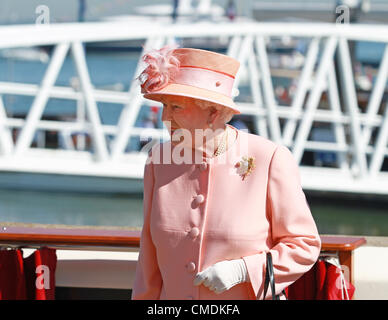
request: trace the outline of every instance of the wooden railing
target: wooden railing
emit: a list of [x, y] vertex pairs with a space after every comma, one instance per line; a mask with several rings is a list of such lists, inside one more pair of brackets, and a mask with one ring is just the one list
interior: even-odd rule
[[[113, 247], [128, 248], [139, 248], [140, 244], [140, 230], [108, 229], [96, 229], [90, 228], [86, 229], [74, 228], [48, 228], [0, 226], [0, 246], [27, 247], [38, 247], [43, 246], [54, 247], [63, 246], [69, 249], [75, 249], [78, 247], [90, 247], [91, 251], [95, 247], [105, 247], [108, 249]], [[353, 272], [354, 268], [353, 263], [353, 251], [367, 242], [363, 237], [333, 236], [321, 235], [322, 245], [322, 252], [327, 252], [338, 253], [340, 264], [346, 266], [349, 271], [349, 281], [353, 283]]]
[[60, 228], [12, 227], [7, 226], [5, 227], [0, 227], [0, 245], [8, 245], [26, 247], [33, 247], [46, 245], [49, 246], [66, 246], [83, 247], [87, 246], [118, 247], [139, 247], [140, 241], [140, 231], [116, 229], [97, 229], [89, 228], [85, 229], [75, 228]]
[[342, 266], [346, 266], [349, 272], [347, 280], [354, 284], [354, 260], [353, 256], [354, 250], [366, 243], [366, 239], [362, 237], [338, 236], [321, 236], [322, 244], [321, 251], [332, 252], [338, 253], [339, 261]]

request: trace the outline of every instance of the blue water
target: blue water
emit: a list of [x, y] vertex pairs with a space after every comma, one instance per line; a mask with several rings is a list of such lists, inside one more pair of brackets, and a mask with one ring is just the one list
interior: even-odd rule
[[0, 227], [2, 222], [34, 223], [37, 224], [52, 224], [82, 226], [101, 226], [142, 227], [142, 196], [106, 196], [94, 194], [83, 194], [52, 192], [46, 192], [26, 190], [4, 190], [0, 189]]

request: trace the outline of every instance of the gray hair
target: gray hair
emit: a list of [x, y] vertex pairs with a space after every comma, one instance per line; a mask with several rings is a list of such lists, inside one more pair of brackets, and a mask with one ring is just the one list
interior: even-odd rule
[[208, 101], [196, 99], [194, 99], [194, 104], [201, 108], [201, 109], [212, 108], [217, 110], [220, 111], [220, 118], [224, 123], [228, 123], [231, 120], [235, 113], [232, 109], [215, 103]]

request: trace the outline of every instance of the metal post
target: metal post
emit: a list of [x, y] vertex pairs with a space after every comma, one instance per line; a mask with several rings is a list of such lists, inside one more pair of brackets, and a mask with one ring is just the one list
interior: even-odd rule
[[359, 177], [364, 177], [367, 173], [367, 165], [365, 151], [365, 147], [362, 139], [357, 97], [351, 63], [351, 60], [346, 38], [341, 38], [339, 41], [339, 62], [341, 79], [343, 86], [343, 100], [346, 108], [350, 116], [350, 126], [353, 146], [354, 148], [356, 162], [358, 166], [357, 170]]
[[[337, 83], [336, 78], [334, 62], [332, 62], [329, 67], [328, 80], [328, 92], [330, 104], [332, 110], [333, 118], [332, 122], [333, 122], [334, 129], [336, 140], [337, 145], [341, 148], [346, 147], [346, 139], [345, 130], [343, 124], [338, 121], [341, 115], [340, 101], [339, 96]], [[337, 151], [338, 162], [339, 168], [344, 169], [349, 169], [349, 166], [346, 160], [345, 154], [341, 151]]]
[[265, 105], [266, 105], [268, 121], [272, 140], [277, 143], [281, 143], [282, 139], [279, 121], [276, 111], [277, 105], [274, 93], [270, 71], [265, 42], [263, 36], [256, 37], [256, 44], [260, 69], [262, 76], [262, 81], [264, 97]]
[[[263, 111], [263, 102], [261, 90], [260, 85], [260, 77], [257, 66], [256, 57], [252, 46], [250, 52], [248, 56], [248, 64], [250, 72], [250, 82], [253, 100], [255, 106], [261, 111]], [[257, 127], [258, 131], [260, 135], [266, 138], [268, 137], [268, 130], [265, 118], [260, 115], [255, 115]]]
[[72, 45], [72, 51], [81, 85], [81, 89], [86, 103], [86, 109], [88, 113], [89, 119], [92, 125], [93, 142], [94, 142], [96, 148], [96, 152], [99, 161], [106, 161], [108, 158], [108, 154], [106, 142], [105, 135], [102, 128], [98, 110], [96, 102], [94, 97], [93, 90], [86, 62], [84, 50], [82, 44], [79, 42], [73, 42]]
[[388, 45], [386, 45], [382, 60], [380, 64], [378, 74], [367, 106], [366, 117], [367, 121], [364, 125], [363, 132], [363, 141], [366, 147], [368, 145], [371, 137], [372, 129], [371, 123], [373, 118], [375, 117], [377, 113], [379, 108], [385, 91], [388, 73]]
[[10, 128], [7, 128], [5, 123], [7, 119], [7, 116], [3, 102], [2, 96], [0, 94], [0, 154], [5, 155], [11, 154], [13, 150], [14, 145]]
[[306, 109], [303, 115], [300, 126], [297, 133], [294, 144], [293, 149], [293, 154], [298, 164], [301, 160], [303, 155], [304, 147], [311, 129], [312, 124], [315, 112], [318, 106], [326, 82], [328, 69], [332, 61], [335, 49], [337, 45], [337, 38], [333, 36], [326, 40], [326, 42], [321, 61], [316, 74], [315, 81], [314, 85], [311, 91], [306, 104]]
[[[312, 81], [313, 74], [314, 68], [317, 58], [319, 49], [319, 45], [320, 39], [314, 37], [311, 41], [306, 57], [306, 61], [299, 79], [298, 80], [298, 86], [294, 98], [290, 107], [290, 114], [296, 114], [301, 112], [305, 98]], [[295, 132], [296, 127], [297, 123], [297, 119], [292, 118], [287, 120], [284, 127], [283, 136], [283, 140], [285, 145], [292, 145], [292, 139]]]
[[15, 148], [15, 154], [20, 154], [28, 148], [31, 144], [36, 127], [46, 105], [48, 100], [50, 91], [56, 80], [69, 48], [69, 43], [61, 43], [56, 46], [49, 65], [42, 81], [39, 92], [36, 95], [26, 119], [25, 123], [19, 135]]
[[375, 149], [373, 154], [372, 155], [370, 167], [370, 175], [374, 177], [375, 177], [380, 170], [384, 160], [384, 158], [386, 154], [386, 150], [388, 139], [388, 102], [385, 107], [383, 122], [381, 126], [378, 134], [377, 141], [375, 145]]
[[[112, 142], [112, 149], [111, 156], [113, 160], [117, 159], [124, 152], [130, 138], [132, 129], [133, 128], [140, 109], [143, 98], [140, 93], [137, 82], [132, 82], [132, 85], [130, 86], [129, 93], [130, 98], [128, 104], [125, 105], [121, 113], [118, 124], [118, 133]], [[141, 55], [148, 50], [152, 48], [157, 48], [161, 47], [165, 43], [166, 39], [162, 37], [158, 38], [148, 38], [144, 47]], [[135, 78], [139, 75], [141, 70], [144, 66], [142, 62], [143, 61], [139, 61], [135, 73]]]

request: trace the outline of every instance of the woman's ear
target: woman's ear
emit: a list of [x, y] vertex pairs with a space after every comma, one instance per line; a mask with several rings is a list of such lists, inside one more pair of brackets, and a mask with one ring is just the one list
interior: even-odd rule
[[214, 107], [212, 106], [209, 107], [208, 122], [210, 124], [214, 124], [215, 120], [216, 120], [220, 113], [221, 112]]

